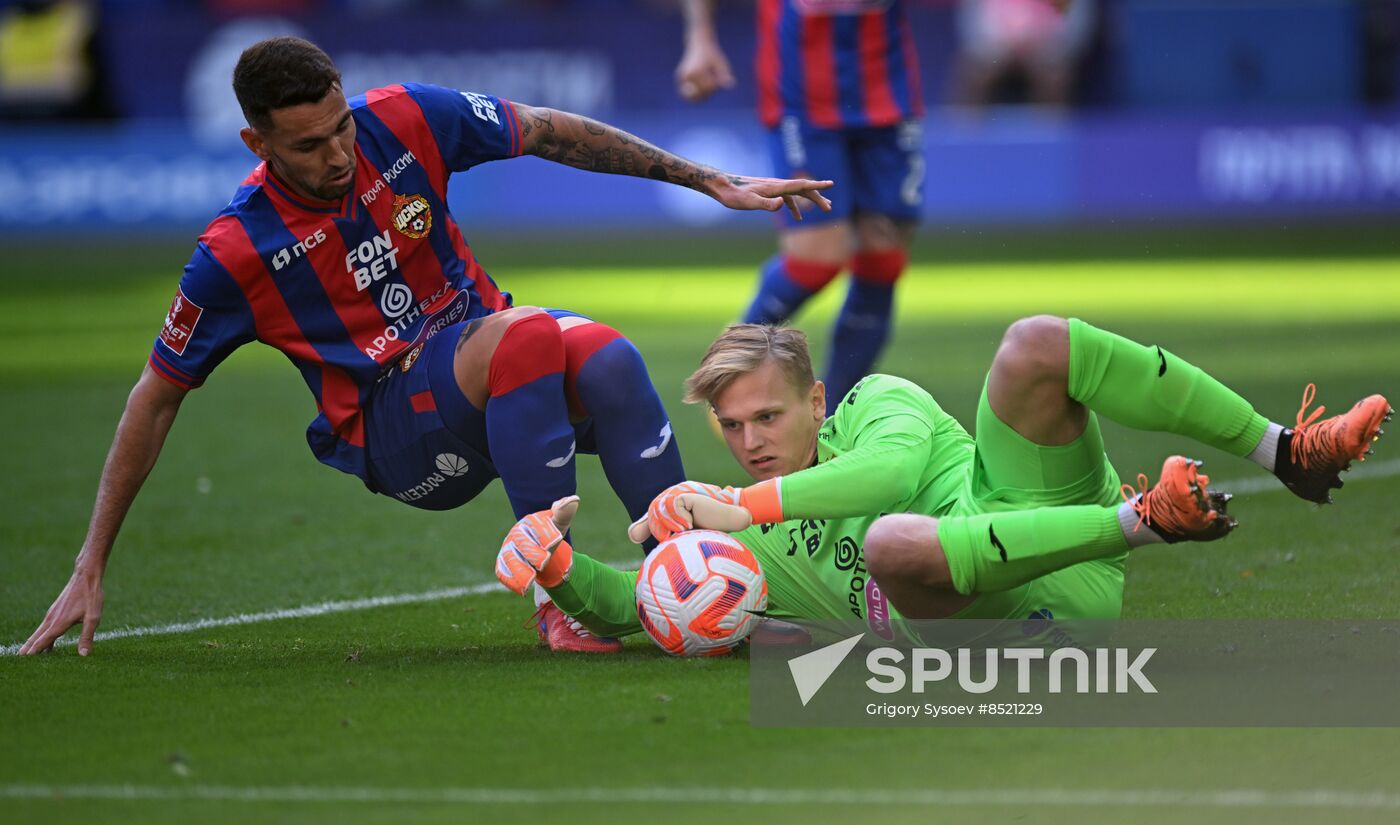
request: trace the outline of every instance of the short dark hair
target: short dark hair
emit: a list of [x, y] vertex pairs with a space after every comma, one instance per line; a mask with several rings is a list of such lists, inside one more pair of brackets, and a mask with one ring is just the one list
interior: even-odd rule
[[275, 109], [321, 101], [332, 88], [340, 86], [341, 76], [329, 56], [314, 44], [301, 38], [285, 36], [263, 40], [244, 50], [233, 72], [233, 87], [241, 108], [250, 126], [264, 130], [271, 128], [270, 113]]

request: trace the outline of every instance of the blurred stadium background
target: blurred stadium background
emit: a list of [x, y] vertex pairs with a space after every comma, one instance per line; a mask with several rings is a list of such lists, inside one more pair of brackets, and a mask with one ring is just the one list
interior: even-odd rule
[[[325, 46], [343, 71], [348, 92], [408, 79], [487, 91], [524, 102], [581, 112], [622, 126], [676, 151], [732, 169], [762, 169], [768, 164], [754, 113], [752, 2], [718, 2], [719, 34], [738, 75], [738, 86], [697, 107], [680, 102], [671, 80], [682, 40], [679, 14], [669, 0], [109, 0], [11, 1], [0, 16], [0, 238], [42, 233], [182, 237], [203, 226], [250, 166], [236, 134], [242, 120], [227, 80], [240, 49], [260, 37], [293, 32]], [[980, 94], [961, 68], [993, 38], [970, 23], [981, 0], [910, 0], [927, 102], [927, 229], [934, 234], [979, 226], [1287, 220], [1294, 226], [1326, 217], [1385, 217], [1400, 209], [1400, 125], [1395, 116], [1400, 70], [1400, 6], [1392, 0], [1074, 0], [1068, 32], [1024, 35], [1057, 40], [1071, 78], [1052, 106], [1001, 105], [1035, 98], [1034, 84], [1013, 76]], [[766, 221], [727, 212], [693, 193], [631, 181], [607, 181], [533, 161], [484, 167], [456, 182], [453, 207], [460, 221], [481, 235], [505, 231], [767, 230]]]
[[[99, 642], [93, 658], [0, 659], [0, 821], [460, 821], [466, 804], [484, 821], [715, 821], [838, 821], [872, 810], [881, 821], [927, 822], [932, 804], [951, 822], [1394, 822], [1394, 730], [760, 730], [749, 727], [744, 659], [675, 663], [635, 638], [620, 661], [553, 657], [534, 648], [521, 601], [491, 593], [313, 618]], [[929, 114], [924, 123], [927, 207], [882, 369], [919, 380], [965, 422], [1004, 324], [1029, 311], [1077, 312], [1205, 365], [1281, 420], [1290, 420], [1303, 383], [1317, 380], [1330, 407], [1400, 383], [1400, 0], [1076, 0], [1061, 51], [1066, 81], [1050, 94], [1026, 76], [980, 85], [970, 80], [972, 0], [909, 0]], [[720, 38], [739, 78], [736, 87], [697, 107], [680, 102], [671, 77], [681, 50], [681, 19], [670, 0], [0, 0], [0, 439], [0, 646], [26, 638], [68, 575], [112, 430], [197, 234], [252, 167], [228, 77], [239, 50], [266, 35], [301, 33], [328, 49], [352, 93], [384, 83], [419, 80], [590, 114], [699, 160], [759, 175], [769, 166], [753, 108], [753, 3], [719, 1]], [[297, 376], [269, 349], [245, 347], [190, 401], [119, 540], [108, 581], [104, 631], [491, 582], [490, 556], [511, 520], [499, 489], [446, 517], [365, 495], [357, 481], [315, 465], [299, 435], [312, 410]], [[739, 313], [774, 238], [768, 215], [728, 213], [697, 194], [644, 181], [593, 175], [530, 158], [486, 165], [453, 179], [451, 205], [478, 257], [519, 303], [551, 303], [595, 314], [636, 339], [669, 408], [692, 476], [738, 481], [697, 412], [680, 406], [678, 385], [716, 329]], [[1227, 552], [1147, 554], [1130, 567], [1125, 612], [1134, 617], [1396, 617], [1399, 467], [1384, 448], [1380, 467], [1324, 513], [1261, 493]], [[593, 515], [575, 531], [580, 546], [614, 561], [636, 558], [614, 535], [622, 516], [594, 462], [580, 463], [580, 485]], [[1180, 442], [1104, 428], [1123, 476], [1155, 465]], [[831, 289], [801, 317], [820, 352], [839, 296]], [[1215, 455], [1218, 477], [1260, 481], [1251, 465]]]

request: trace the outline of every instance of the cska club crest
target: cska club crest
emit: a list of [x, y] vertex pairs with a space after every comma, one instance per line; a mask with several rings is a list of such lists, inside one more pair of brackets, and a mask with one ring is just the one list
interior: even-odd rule
[[392, 220], [396, 231], [410, 238], [420, 239], [427, 235], [432, 227], [432, 217], [429, 202], [422, 195], [397, 195], [394, 199], [392, 207]]

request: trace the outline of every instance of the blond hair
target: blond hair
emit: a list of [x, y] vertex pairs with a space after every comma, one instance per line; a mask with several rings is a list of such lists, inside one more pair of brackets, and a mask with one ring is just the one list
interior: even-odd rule
[[736, 379], [759, 368], [767, 360], [775, 361], [798, 392], [807, 392], [815, 382], [806, 336], [802, 331], [789, 327], [753, 324], [732, 324], [709, 347], [699, 366], [685, 381], [683, 400], [687, 403], [710, 403]]

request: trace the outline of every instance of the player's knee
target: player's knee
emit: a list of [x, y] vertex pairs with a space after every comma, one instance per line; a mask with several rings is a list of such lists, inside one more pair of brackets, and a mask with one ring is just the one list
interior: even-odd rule
[[1068, 378], [1068, 322], [1062, 318], [1050, 315], [1038, 315], [1019, 319], [1007, 328], [992, 366], [1003, 376], [1025, 381], [1036, 381]]
[[651, 377], [647, 373], [647, 366], [635, 344], [608, 328], [612, 334], [607, 343], [587, 356], [574, 374], [579, 397], [585, 399], [588, 415], [597, 416], [619, 415], [637, 405], [639, 391], [651, 391]]
[[931, 587], [951, 587], [951, 578], [937, 538], [937, 520], [931, 517], [911, 514], [892, 514], [877, 519], [867, 531], [864, 542], [864, 557], [867, 569], [875, 580], [887, 584], [904, 582]]
[[454, 347], [453, 370], [459, 389], [472, 405], [481, 409], [491, 394], [488, 380], [496, 354], [506, 333], [514, 323], [527, 317], [539, 316], [553, 321], [543, 310], [535, 307], [515, 307], [477, 318], [460, 325]]
[[850, 226], [847, 222], [836, 222], [816, 227], [805, 227], [783, 231], [780, 238], [781, 251], [787, 257], [818, 264], [826, 264], [840, 268], [848, 262], [854, 250]]
[[917, 222], [897, 219], [887, 215], [869, 212], [858, 214], [854, 220], [855, 234], [858, 253], [870, 251], [891, 251], [907, 249], [913, 238]]

